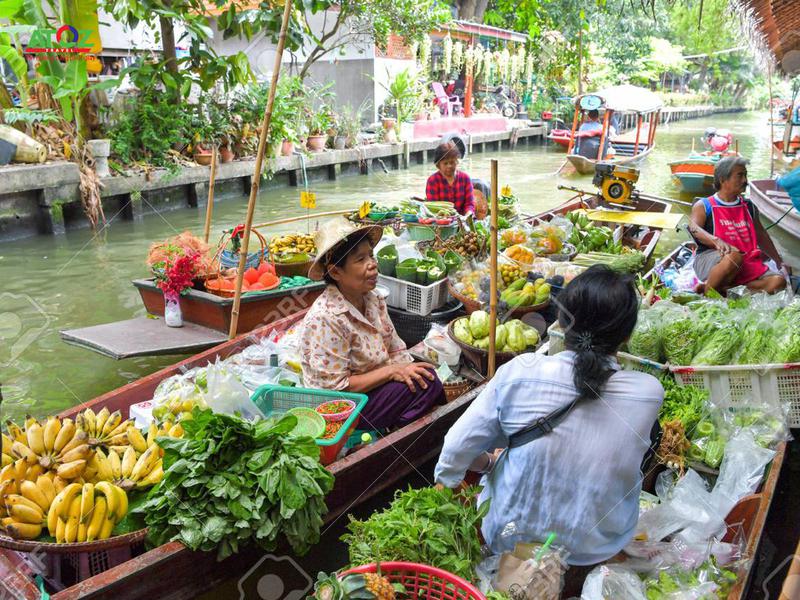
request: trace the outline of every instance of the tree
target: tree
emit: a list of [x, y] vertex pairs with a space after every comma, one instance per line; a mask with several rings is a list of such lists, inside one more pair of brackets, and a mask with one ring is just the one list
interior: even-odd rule
[[454, 4], [456, 9], [458, 19], [460, 20], [471, 21], [479, 23], [483, 22], [485, 14], [489, 4], [489, 0], [455, 0]]
[[[313, 64], [323, 57], [352, 44], [374, 43], [379, 47], [385, 50], [390, 34], [394, 33], [404, 38], [406, 42], [418, 41], [435, 29], [451, 19], [449, 8], [439, 0], [339, 0], [336, 4], [336, 10], [326, 10], [321, 29], [318, 33], [313, 32], [308, 22], [309, 14], [314, 14], [314, 10], [304, 12], [305, 39], [302, 50], [307, 51], [299, 76], [304, 78]], [[332, 0], [326, 9], [333, 5]]]

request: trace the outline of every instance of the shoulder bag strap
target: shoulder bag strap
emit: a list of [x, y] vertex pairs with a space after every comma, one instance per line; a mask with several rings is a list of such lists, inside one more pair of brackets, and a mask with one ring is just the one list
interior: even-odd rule
[[521, 430], [513, 434], [509, 438], [509, 448], [515, 448], [529, 443], [538, 439], [551, 432], [565, 417], [574, 406], [578, 403], [579, 399], [577, 398], [569, 404], [553, 411], [547, 415], [538, 419], [532, 424]]

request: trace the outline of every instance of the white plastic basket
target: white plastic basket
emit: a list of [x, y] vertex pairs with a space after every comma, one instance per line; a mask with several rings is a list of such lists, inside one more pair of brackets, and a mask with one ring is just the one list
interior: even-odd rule
[[[617, 358], [623, 369], [644, 372], [653, 375], [657, 377], [664, 373], [668, 370], [668, 366], [658, 362], [643, 358], [623, 352], [617, 352]], [[553, 355], [565, 350], [564, 335], [556, 320], [548, 329], [548, 336], [549, 344], [548, 355]]]
[[447, 278], [429, 285], [425, 286], [378, 274], [378, 282], [389, 289], [389, 296], [386, 300], [388, 306], [423, 316], [427, 315], [447, 302], [448, 297]]
[[736, 407], [751, 403], [760, 404], [764, 403], [779, 406], [788, 406], [788, 422], [790, 427], [800, 427], [800, 363], [783, 364], [669, 367], [680, 385], [691, 385], [708, 390], [711, 398], [716, 404], [725, 407]]

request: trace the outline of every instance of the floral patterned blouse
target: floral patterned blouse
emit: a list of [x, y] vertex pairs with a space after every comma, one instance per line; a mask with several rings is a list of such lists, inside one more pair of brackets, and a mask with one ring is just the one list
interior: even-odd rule
[[344, 390], [348, 387], [350, 376], [362, 374], [390, 363], [408, 363], [413, 361], [404, 343], [398, 335], [389, 317], [385, 301], [374, 292], [369, 292], [365, 299], [365, 314], [361, 314], [341, 293], [335, 285], [328, 285], [326, 289], [314, 303], [305, 317], [300, 345], [304, 385], [310, 388]]

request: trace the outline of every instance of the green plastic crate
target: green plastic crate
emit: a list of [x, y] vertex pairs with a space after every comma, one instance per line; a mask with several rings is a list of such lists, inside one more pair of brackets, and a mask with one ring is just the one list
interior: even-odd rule
[[324, 466], [333, 462], [357, 424], [361, 413], [368, 400], [368, 396], [364, 394], [272, 385], [264, 385], [255, 390], [250, 400], [265, 414], [269, 416], [282, 414], [294, 407], [303, 407], [314, 409], [322, 403], [336, 399], [348, 399], [356, 403], [355, 409], [342, 426], [335, 437], [328, 439], [317, 439], [316, 442], [321, 451], [320, 460]]

